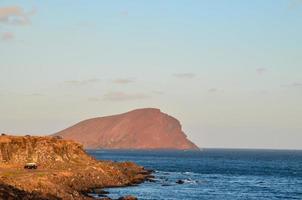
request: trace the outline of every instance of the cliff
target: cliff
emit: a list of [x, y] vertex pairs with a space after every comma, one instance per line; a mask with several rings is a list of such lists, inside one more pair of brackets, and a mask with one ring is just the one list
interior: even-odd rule
[[183, 150], [187, 149], [194, 150], [198, 150], [197, 146], [187, 139], [187, 137], [183, 131], [180, 123], [177, 119], [161, 112], [159, 109], [147, 108], [145, 109], [140, 109], [117, 115], [90, 119], [83, 121], [73, 126], [55, 134], [64, 138], [76, 141], [84, 145], [85, 148], [92, 149], [102, 148], [111, 149], [176, 149]]
[[5, 136], [0, 136], [0, 162], [8, 164], [19, 165], [23, 165], [24, 163], [31, 162], [39, 163], [41, 166], [49, 168], [56, 166], [60, 164], [65, 164], [82, 163], [92, 161], [92, 158], [86, 154], [81, 145], [72, 141], [68, 141], [59, 139], [52, 137], [37, 137], [27, 136], [23, 137]]
[[[108, 161], [98, 161], [86, 154], [81, 145], [72, 141], [68, 141], [51, 137], [37, 137], [27, 136], [23, 137], [11, 136], [0, 136], [0, 199], [73, 199], [77, 200], [84, 199], [92, 199], [85, 194], [92, 188], [102, 188], [112, 186], [123, 186], [140, 183], [146, 179], [150, 173], [134, 163], [128, 162], [120, 163]], [[24, 165], [28, 162], [34, 162], [38, 165], [38, 169], [34, 170], [30, 170], [24, 169]]]

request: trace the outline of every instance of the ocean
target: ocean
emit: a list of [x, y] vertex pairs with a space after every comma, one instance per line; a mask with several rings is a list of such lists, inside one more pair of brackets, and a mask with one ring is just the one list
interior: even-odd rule
[[[147, 182], [138, 186], [121, 188], [105, 189], [110, 192], [109, 197], [114, 198], [127, 195], [132, 195], [137, 197], [141, 200], [177, 200], [181, 199], [186, 200], [234, 200], [238, 199], [257, 200], [272, 200], [297, 199], [302, 200], [302, 151], [280, 150], [242, 150], [220, 149], [205, 149], [199, 152], [193, 151], [131, 151], [109, 150], [90, 150], [87, 152], [99, 160], [132, 161], [149, 169], [155, 170], [155, 178], [156, 182]], [[182, 180], [184, 184], [177, 184], [177, 180]]]

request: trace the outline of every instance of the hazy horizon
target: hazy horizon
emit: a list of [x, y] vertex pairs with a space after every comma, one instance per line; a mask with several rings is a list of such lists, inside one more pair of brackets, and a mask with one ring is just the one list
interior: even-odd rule
[[0, 4], [0, 132], [40, 135], [55, 133], [85, 119], [123, 113], [139, 108], [156, 108], [178, 119], [189, 139], [202, 148], [302, 149], [302, 25], [302, 1], [298, 0], [212, 1], [208, 0], [168, 1], [92, 1], [88, 2], [82, 0], [74, 2], [53, 0], [40, 1], [36, 0], [21, 1], [11, 0], [2, 0]]

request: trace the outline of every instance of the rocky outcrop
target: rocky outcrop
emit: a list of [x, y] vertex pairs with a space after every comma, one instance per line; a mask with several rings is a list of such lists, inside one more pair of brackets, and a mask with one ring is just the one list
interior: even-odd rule
[[[81, 145], [72, 141], [68, 141], [50, 137], [32, 137], [0, 136], [0, 186], [6, 189], [0, 189], [0, 198], [9, 199], [64, 199], [69, 200], [91, 199], [87, 194], [94, 188], [115, 187], [132, 185], [142, 182], [150, 176], [150, 172], [139, 166], [130, 162], [125, 162], [121, 163], [108, 161], [98, 161], [86, 154]], [[24, 169], [24, 165], [28, 162], [36, 162], [38, 169]]]
[[10, 164], [19, 164], [23, 165], [24, 163], [33, 162], [37, 163], [41, 166], [49, 168], [62, 164], [67, 165], [65, 164], [82, 163], [92, 161], [92, 158], [86, 154], [81, 145], [72, 141], [61, 140], [54, 137], [35, 137], [27, 136], [23, 137], [5, 136], [0, 136], [0, 162]]
[[146, 109], [140, 109], [117, 115], [90, 119], [83, 121], [73, 126], [55, 134], [66, 139], [74, 140], [84, 145], [85, 148], [92, 149], [102, 148], [111, 149], [178, 149], [182, 150], [185, 149], [196, 150], [199, 148], [188, 139], [182, 129], [180, 122], [173, 117], [161, 112], [159, 109], [148, 108]]
[[130, 195], [128, 196], [118, 198], [118, 200], [139, 200], [135, 197]]
[[34, 192], [30, 193], [23, 190], [18, 189], [9, 185], [4, 184], [0, 184], [0, 199], [7, 200], [41, 200], [45, 199], [50, 200], [61, 200], [61, 198], [52, 195], [37, 193], [39, 192]]

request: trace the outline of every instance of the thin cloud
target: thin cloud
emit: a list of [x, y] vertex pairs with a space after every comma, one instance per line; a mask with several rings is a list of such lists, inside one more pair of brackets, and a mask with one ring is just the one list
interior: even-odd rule
[[74, 25], [77, 27], [82, 28], [89, 28], [90, 29], [95, 27], [95, 23], [88, 21], [82, 21]]
[[2, 32], [1, 38], [2, 40], [7, 41], [13, 40], [15, 37], [14, 33], [12, 32], [4, 32], [3, 34]]
[[215, 93], [224, 92], [224, 90], [223, 89], [215, 88], [211, 88], [207, 90], [209, 91], [207, 92], [211, 93]]
[[31, 24], [30, 16], [34, 15], [36, 12], [35, 8], [28, 12], [25, 12], [23, 8], [19, 6], [11, 6], [9, 7], [4, 7], [0, 8], [0, 23], [2, 23], [10, 25], [26, 25]]
[[293, 83], [282, 85], [280, 86], [282, 87], [295, 88], [302, 87], [302, 82], [293, 82]]
[[155, 90], [151, 92], [155, 93], [153, 94], [161, 95], [166, 94], [162, 91]]
[[43, 97], [47, 95], [40, 93], [31, 93], [29, 94], [22, 94], [22, 96], [31, 97]]
[[119, 84], [127, 84], [132, 83], [135, 81], [132, 79], [121, 78], [113, 80], [114, 83]]
[[290, 0], [289, 3], [289, 8], [290, 10], [295, 9], [300, 6], [302, 6], [302, 0]]
[[219, 91], [219, 89], [215, 88], [211, 88], [207, 91], [210, 93], [215, 93]]
[[87, 99], [89, 100], [87, 101], [93, 102], [97, 102], [101, 100], [97, 97], [91, 97]]
[[261, 75], [267, 72], [268, 70], [265, 68], [257, 68], [256, 71], [258, 75]]
[[257, 92], [262, 95], [266, 95], [270, 93], [269, 92], [268, 90], [261, 90]]
[[191, 79], [197, 76], [195, 75], [197, 74], [191, 73], [177, 73], [172, 75], [177, 78], [187, 79]]
[[133, 93], [133, 94], [121, 92], [108, 92], [110, 93], [106, 93], [103, 97], [103, 100], [110, 101], [123, 101], [140, 100], [150, 98], [148, 95], [141, 93]]
[[81, 80], [69, 80], [64, 82], [64, 83], [69, 85], [80, 86], [90, 84], [95, 83], [100, 81], [100, 79], [94, 78], [93, 79]]
[[128, 17], [129, 15], [129, 11], [127, 10], [122, 10], [120, 13], [120, 15], [124, 17]]

